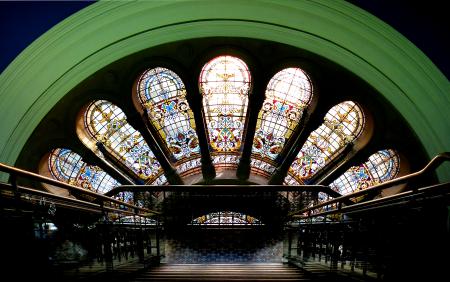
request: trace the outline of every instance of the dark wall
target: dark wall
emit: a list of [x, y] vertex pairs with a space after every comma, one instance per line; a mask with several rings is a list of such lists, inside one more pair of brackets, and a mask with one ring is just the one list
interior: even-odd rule
[[193, 263], [282, 263], [283, 242], [281, 237], [272, 235], [268, 232], [258, 229], [243, 229], [239, 230], [233, 229], [201, 229], [203, 230], [188, 231], [176, 237], [167, 238], [165, 246], [165, 262], [170, 263], [184, 263], [188, 264]]

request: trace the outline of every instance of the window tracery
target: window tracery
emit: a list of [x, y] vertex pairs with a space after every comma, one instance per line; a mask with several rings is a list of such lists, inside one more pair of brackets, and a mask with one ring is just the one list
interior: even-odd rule
[[166, 68], [159, 67], [148, 70], [143, 73], [138, 82], [138, 96], [142, 105], [147, 111], [149, 120], [154, 126], [158, 132], [161, 139], [165, 141], [170, 152], [177, 161], [185, 161], [188, 159], [199, 155], [200, 149], [197, 135], [195, 129], [195, 124], [192, 111], [190, 108], [186, 99], [186, 90], [184, 84], [179, 76], [174, 72]]
[[354, 166], [349, 169], [332, 183], [329, 185], [332, 189], [344, 195], [376, 185], [392, 179], [396, 177], [399, 171], [400, 159], [395, 151], [391, 149], [384, 150], [381, 150], [371, 155], [366, 162], [358, 166]]
[[265, 94], [265, 99], [261, 110], [259, 113], [252, 150], [252, 154], [265, 159], [275, 160], [284, 147], [285, 143], [289, 138], [300, 121], [304, 110], [310, 102], [312, 97], [312, 88], [311, 83], [306, 73], [299, 68], [287, 68], [275, 74], [269, 82]]
[[85, 113], [85, 125], [92, 138], [104, 145], [108, 151], [140, 178], [149, 182], [162, 172], [161, 166], [150, 149], [140, 133], [128, 124], [124, 112], [117, 106], [105, 100], [99, 100], [90, 104]]
[[289, 172], [292, 176], [296, 178], [297, 182], [302, 183], [312, 178], [319, 170], [323, 168], [343, 150], [347, 144], [354, 141], [361, 133], [364, 126], [364, 118], [363, 113], [357, 104], [351, 101], [345, 101], [331, 108], [326, 115], [323, 123], [319, 128], [312, 132], [301, 149], [291, 166]]
[[80, 155], [66, 148], [59, 148], [51, 150], [48, 160], [48, 164], [51, 174], [55, 179], [99, 193], [103, 194], [109, 191], [113, 188], [121, 184], [100, 168], [97, 166], [90, 165], [83, 161]]
[[[233, 56], [224, 55], [214, 58], [203, 66], [199, 78], [199, 87], [202, 95], [203, 109], [213, 164], [217, 168], [235, 168], [239, 161], [251, 85], [251, 74], [245, 62]], [[201, 173], [201, 160], [199, 143], [192, 111], [187, 102], [185, 85], [179, 76], [171, 70], [163, 67], [156, 67], [146, 71], [137, 79], [137, 94], [142, 106], [146, 109], [148, 119], [158, 132], [158, 137], [165, 142], [173, 160], [176, 160], [177, 172], [183, 177]], [[277, 158], [299, 123], [312, 98], [312, 83], [307, 74], [299, 68], [287, 68], [276, 73], [267, 85], [264, 102], [258, 117], [250, 162], [251, 172], [266, 177], [268, 180], [277, 168]], [[125, 114], [119, 107], [105, 100], [99, 100], [90, 104], [84, 114], [85, 128], [94, 140], [102, 143], [110, 154], [149, 185], [168, 185], [167, 180], [159, 163], [140, 133], [127, 123]], [[301, 185], [309, 182], [321, 170], [340, 154], [346, 145], [356, 140], [364, 129], [364, 114], [358, 105], [351, 101], [346, 101], [331, 108], [325, 116], [323, 124], [310, 135], [292, 164], [284, 181], [284, 185]], [[397, 176], [399, 160], [393, 157], [385, 162], [387, 155], [395, 151], [385, 150], [372, 155], [367, 162], [346, 172], [330, 185], [333, 189], [343, 194], [377, 184]], [[120, 184], [97, 167], [86, 165], [81, 161], [73, 168], [74, 176], [63, 176], [76, 185], [103, 193]], [[193, 224], [249, 224], [248, 219], [259, 224], [258, 220], [243, 214], [231, 212], [216, 212], [194, 219]], [[117, 196], [127, 202], [134, 202], [133, 193], [122, 193]], [[62, 160], [59, 169], [51, 168], [52, 173], [55, 178], [62, 180]], [[72, 157], [72, 162], [76, 163], [76, 157]], [[56, 157], [52, 163], [58, 162]], [[89, 179], [86, 175], [94, 177]]]
[[263, 225], [260, 220], [248, 215], [242, 213], [229, 211], [222, 211], [218, 212], [213, 212], [199, 217], [192, 220], [191, 225]]
[[[206, 63], [201, 71], [199, 81], [199, 87], [203, 97], [203, 106], [206, 123], [211, 149], [214, 153], [228, 156], [237, 154], [241, 146], [243, 130], [247, 111], [248, 101], [251, 79], [250, 73], [245, 62], [238, 58], [230, 56], [219, 56]], [[216, 161], [224, 161], [228, 164], [232, 165], [237, 163], [237, 159], [224, 158]]]

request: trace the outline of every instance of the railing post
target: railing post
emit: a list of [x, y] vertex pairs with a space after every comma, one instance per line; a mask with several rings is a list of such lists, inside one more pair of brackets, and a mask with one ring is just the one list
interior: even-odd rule
[[155, 238], [156, 240], [156, 254], [158, 258], [159, 261], [160, 259], [160, 254], [161, 256], [160, 247], [160, 234], [159, 230], [160, 226], [159, 223], [159, 219], [157, 219], [156, 222]]

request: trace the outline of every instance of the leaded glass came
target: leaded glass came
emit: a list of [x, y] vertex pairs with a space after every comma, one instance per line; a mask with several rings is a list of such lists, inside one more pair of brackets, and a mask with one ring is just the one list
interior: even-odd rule
[[251, 82], [250, 73], [247, 66], [241, 59], [230, 56], [220, 56], [212, 60], [205, 64], [201, 72], [199, 80], [199, 85], [203, 98], [203, 102], [204, 112], [210, 145], [213, 152], [227, 155], [237, 153], [242, 144], [242, 137], [248, 103], [248, 96]]
[[299, 153], [289, 169], [289, 173], [303, 183], [315, 175], [318, 171], [324, 167], [342, 151], [346, 145], [355, 140], [361, 133], [364, 126], [364, 118], [363, 113], [357, 104], [351, 101], [345, 101], [331, 108], [326, 115], [323, 123], [319, 128], [312, 132], [301, 149]]
[[157, 67], [144, 72], [140, 78], [138, 84], [138, 95], [142, 105], [146, 108], [149, 120], [154, 126], [158, 132], [161, 139], [165, 141], [170, 152], [177, 161], [184, 160], [193, 156], [199, 156], [200, 149], [197, 135], [195, 131], [195, 124], [192, 111], [190, 108], [186, 99], [186, 89], [180, 77], [175, 73], [167, 68]]
[[97, 141], [102, 143], [110, 153], [140, 178], [149, 181], [158, 175], [161, 170], [161, 166], [143, 138], [141, 134], [128, 124], [124, 112], [117, 106], [105, 100], [99, 100], [90, 104], [85, 113], [85, 125], [92, 137]]
[[121, 184], [97, 166], [90, 165], [83, 161], [80, 155], [68, 149], [60, 148], [51, 150], [48, 161], [49, 169], [53, 177], [58, 180], [66, 183], [84, 188], [102, 194]]
[[370, 156], [366, 162], [358, 166], [354, 166], [349, 169], [332, 183], [329, 185], [332, 189], [344, 195], [376, 185], [392, 179], [398, 175], [400, 160], [396, 152], [390, 148], [386, 150], [381, 150]]

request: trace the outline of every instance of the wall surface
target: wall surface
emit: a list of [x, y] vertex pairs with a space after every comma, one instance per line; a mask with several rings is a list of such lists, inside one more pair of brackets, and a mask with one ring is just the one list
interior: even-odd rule
[[194, 263], [282, 263], [283, 243], [280, 238], [274, 238], [267, 234], [260, 233], [256, 230], [227, 230], [221, 229], [219, 230], [205, 230], [192, 233], [185, 233], [187, 237], [181, 238], [172, 238], [166, 240], [164, 261], [168, 263], [185, 263], [187, 264]]

